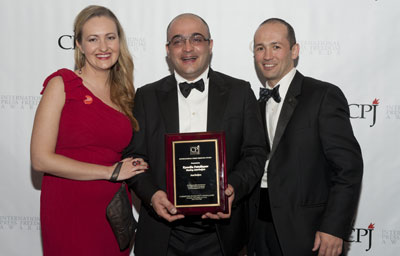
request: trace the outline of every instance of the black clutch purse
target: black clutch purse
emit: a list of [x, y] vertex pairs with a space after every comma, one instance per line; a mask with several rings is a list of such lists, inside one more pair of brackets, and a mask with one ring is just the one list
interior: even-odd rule
[[[120, 250], [122, 251], [129, 247], [130, 244], [133, 239], [137, 223], [133, 216], [132, 207], [127, 194], [125, 186], [126, 182], [122, 182], [120, 189], [116, 192], [114, 196], [108, 205], [106, 211], [106, 215], [115, 236], [119, 245]], [[122, 163], [120, 162], [114, 171], [119, 173]], [[115, 180], [112, 178], [116, 175], [113, 174], [111, 180], [112, 181], [116, 181], [117, 173]]]

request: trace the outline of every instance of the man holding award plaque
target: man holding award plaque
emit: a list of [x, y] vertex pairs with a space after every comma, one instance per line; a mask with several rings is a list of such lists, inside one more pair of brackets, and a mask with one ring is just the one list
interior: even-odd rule
[[135, 245], [135, 255], [236, 255], [247, 242], [249, 233], [248, 216], [248, 196], [262, 177], [267, 156], [263, 126], [257, 102], [249, 83], [212, 70], [209, 66], [211, 58], [213, 43], [207, 23], [196, 14], [181, 14], [173, 19], [168, 26], [166, 49], [168, 62], [173, 70], [173, 74], [151, 84], [145, 85], [137, 90], [135, 99], [134, 114], [139, 123], [140, 130], [134, 134], [131, 145], [125, 150], [125, 156], [141, 156], [149, 163], [149, 171], [130, 179], [128, 183], [142, 201]]

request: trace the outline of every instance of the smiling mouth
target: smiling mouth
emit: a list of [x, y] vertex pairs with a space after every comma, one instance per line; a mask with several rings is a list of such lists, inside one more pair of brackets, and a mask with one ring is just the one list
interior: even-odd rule
[[263, 66], [264, 69], [267, 70], [273, 69], [276, 65], [277, 64], [270, 64], [264, 63]]
[[180, 59], [184, 62], [193, 62], [198, 58], [195, 56], [190, 56], [188, 57], [183, 57]]
[[108, 58], [112, 55], [110, 54], [97, 54], [96, 57], [99, 58]]
[[275, 66], [275, 64], [263, 64], [264, 67], [270, 68]]

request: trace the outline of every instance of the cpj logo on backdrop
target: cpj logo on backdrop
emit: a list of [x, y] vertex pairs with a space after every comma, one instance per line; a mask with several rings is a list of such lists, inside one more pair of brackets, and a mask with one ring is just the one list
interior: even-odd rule
[[355, 228], [355, 226], [352, 230], [351, 236], [350, 237], [346, 242], [352, 243], [361, 244], [365, 247], [365, 251], [370, 251], [372, 247], [373, 237], [373, 232], [375, 228], [375, 224], [371, 223], [370, 223], [367, 228]]
[[379, 99], [375, 98], [372, 102], [372, 104], [359, 104], [357, 103], [349, 104], [350, 112], [350, 118], [355, 119], [361, 119], [370, 120], [370, 125], [368, 126], [372, 127], [375, 125], [376, 121], [377, 112], [377, 108], [379, 105]]

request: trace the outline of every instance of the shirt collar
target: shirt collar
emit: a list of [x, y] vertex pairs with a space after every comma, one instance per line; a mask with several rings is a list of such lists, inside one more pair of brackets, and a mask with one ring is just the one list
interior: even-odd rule
[[[288, 90], [289, 87], [296, 73], [296, 68], [292, 68], [275, 86], [279, 85], [279, 93], [282, 99], [284, 99]], [[266, 81], [265, 87], [271, 89]]]

